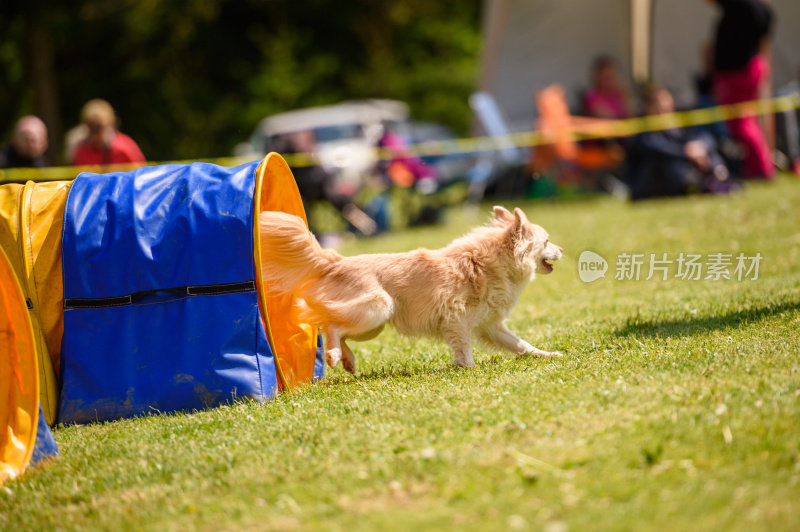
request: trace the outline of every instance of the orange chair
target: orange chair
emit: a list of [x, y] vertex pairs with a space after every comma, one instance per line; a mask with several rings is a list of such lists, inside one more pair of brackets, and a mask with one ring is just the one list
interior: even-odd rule
[[576, 140], [582, 136], [598, 138], [613, 137], [613, 120], [571, 116], [563, 88], [555, 83], [538, 92], [536, 96], [536, 102], [539, 115], [537, 128], [543, 138], [543, 142], [534, 147], [531, 156], [531, 166], [534, 173], [553, 173], [559, 183], [586, 184], [595, 178], [597, 173], [606, 172], [618, 168], [624, 158], [624, 151], [619, 145], [605, 146], [594, 144], [579, 144]]

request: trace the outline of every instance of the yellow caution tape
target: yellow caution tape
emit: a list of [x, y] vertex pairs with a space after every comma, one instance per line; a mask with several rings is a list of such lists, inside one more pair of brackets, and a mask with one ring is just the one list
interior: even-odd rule
[[[619, 120], [594, 120], [590, 123], [571, 126], [558, 131], [559, 140], [579, 140], [633, 136], [640, 133], [683, 127], [698, 126], [740, 118], [793, 111], [800, 108], [800, 92], [789, 95], [734, 104]], [[491, 137], [486, 136], [416, 143], [405, 146], [404, 151], [410, 155], [423, 156], [462, 155], [496, 150], [512, 145], [521, 148], [553, 143], [553, 137], [540, 130], [523, 132]], [[224, 157], [195, 160], [150, 162], [139, 164], [79, 167], [67, 166], [53, 167], [0, 169], [0, 183], [9, 182], [71, 180], [82, 172], [99, 172], [126, 171], [142, 166], [161, 164], [185, 164], [191, 162], [206, 162], [227, 166], [234, 166], [251, 161], [252, 157]], [[317, 159], [310, 153], [283, 154], [288, 164], [294, 168], [319, 164]], [[378, 160], [389, 160], [398, 156], [394, 150], [387, 148], [378, 148]]]
[[[590, 123], [576, 124], [557, 131], [558, 140], [580, 140], [631, 136], [641, 133], [683, 127], [691, 127], [747, 117], [791, 111], [800, 108], [800, 93], [795, 93], [790, 95], [735, 104], [626, 119], [612, 120], [593, 119]], [[421, 156], [471, 153], [496, 150], [506, 146], [529, 147], [553, 143], [555, 137], [540, 130], [534, 130], [493, 137], [478, 137], [420, 143], [409, 146], [408, 151]]]

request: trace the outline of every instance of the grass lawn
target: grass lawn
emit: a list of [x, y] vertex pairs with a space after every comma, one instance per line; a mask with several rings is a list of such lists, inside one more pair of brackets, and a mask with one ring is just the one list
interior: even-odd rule
[[[476, 369], [456, 370], [446, 345], [426, 340], [409, 340], [389, 331], [369, 342], [353, 345], [360, 371], [355, 378], [337, 368], [320, 382], [263, 404], [241, 403], [195, 414], [159, 416], [54, 430], [61, 452], [56, 461], [0, 488], [0, 530], [87, 529], [125, 530], [312, 529], [337, 530], [439, 530], [452, 527], [468, 530], [799, 530], [800, 520], [800, 180], [784, 176], [773, 184], [755, 184], [733, 197], [693, 197], [631, 205], [608, 197], [552, 202], [519, 202], [531, 220], [544, 226], [567, 253], [551, 276], [541, 277], [526, 289], [508, 324], [536, 347], [564, 352], [561, 359], [513, 358], [483, 347], [476, 349]], [[452, 212], [445, 225], [345, 244], [344, 254], [438, 247], [489, 218], [489, 204], [477, 211]], [[730, 280], [687, 280], [676, 277], [679, 254], [701, 254], [703, 278], [714, 253], [731, 254]], [[607, 277], [588, 284], [578, 278], [578, 256], [588, 249], [608, 259]], [[615, 280], [623, 255], [645, 254], [640, 280]], [[761, 256], [757, 280], [753, 271], [736, 281], [736, 256]], [[648, 281], [650, 254], [673, 261], [665, 281], [660, 270]]]

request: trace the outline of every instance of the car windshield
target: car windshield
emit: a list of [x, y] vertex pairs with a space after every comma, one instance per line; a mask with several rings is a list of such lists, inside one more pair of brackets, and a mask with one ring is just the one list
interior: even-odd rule
[[315, 137], [317, 142], [328, 142], [333, 141], [359, 138], [363, 137], [363, 130], [361, 124], [344, 124], [340, 125], [337, 125], [314, 128]]

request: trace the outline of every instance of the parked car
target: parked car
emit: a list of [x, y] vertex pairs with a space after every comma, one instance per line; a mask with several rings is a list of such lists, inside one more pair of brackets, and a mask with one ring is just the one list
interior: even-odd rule
[[403, 102], [390, 100], [370, 99], [371, 100], [350, 101], [332, 105], [290, 111], [270, 116], [261, 121], [247, 142], [237, 146], [235, 156], [261, 156], [279, 139], [299, 134], [313, 132], [312, 140], [307, 143], [312, 156], [333, 178], [335, 193], [342, 195], [352, 195], [360, 189], [374, 168], [377, 161], [376, 144], [382, 133], [384, 122], [403, 122], [409, 118], [409, 107]]

